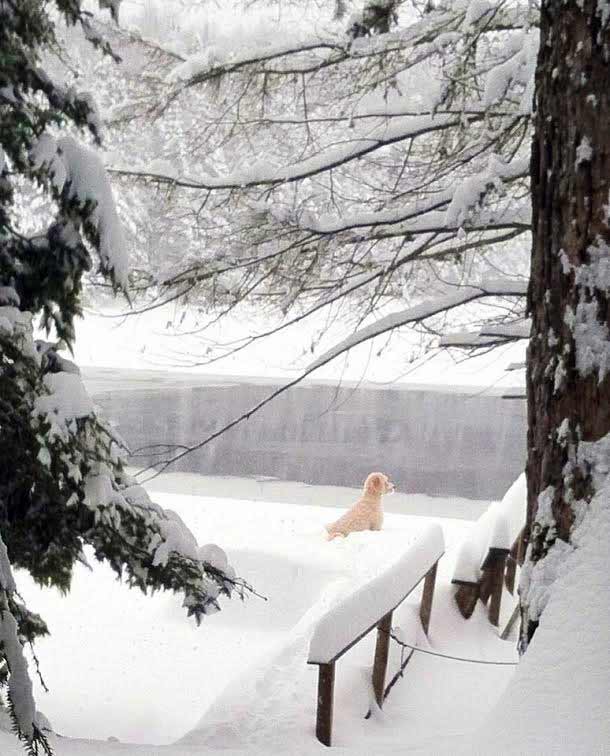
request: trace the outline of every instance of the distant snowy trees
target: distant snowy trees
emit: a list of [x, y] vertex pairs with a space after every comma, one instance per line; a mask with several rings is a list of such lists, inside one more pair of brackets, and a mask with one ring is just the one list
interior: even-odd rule
[[[51, 753], [35, 708], [24, 646], [48, 631], [43, 619], [29, 610], [19, 596], [11, 568], [26, 568], [39, 583], [69, 591], [74, 562], [86, 560], [83, 548], [90, 545], [96, 558], [107, 561], [119, 576], [144, 591], [163, 588], [184, 593], [185, 610], [197, 620], [219, 609], [218, 596], [246, 590], [218, 548], [202, 548], [177, 516], [158, 507], [124, 470], [122, 442], [98, 414], [83, 385], [76, 365], [57, 354], [62, 345], [70, 348], [74, 340], [74, 319], [80, 314], [83, 277], [94, 265], [114, 289], [127, 289], [128, 262], [109, 182], [95, 149], [83, 146], [75, 135], [87, 131], [93, 144], [100, 144], [100, 122], [91, 97], [55, 81], [41, 65], [41, 54], [57, 48], [55, 21], [45, 3], [0, 0], [0, 684], [16, 730], [31, 753]], [[56, 0], [57, 11], [68, 25], [79, 25], [90, 44], [112, 57], [111, 49], [92, 27], [89, 17], [75, 0]], [[37, 318], [57, 342], [34, 341], [33, 320]]]
[[[527, 304], [533, 323], [528, 358], [528, 517], [529, 545], [521, 588], [523, 620], [521, 641], [524, 649], [536, 630], [554, 584], [571, 552], [581, 546], [582, 534], [599, 526], [600, 534], [608, 517], [608, 473], [610, 466], [610, 122], [610, 4], [605, 0], [574, 0], [560, 3], [544, 0], [541, 10], [541, 44], [537, 70], [536, 123], [532, 165], [533, 238], [531, 281]], [[590, 581], [581, 588], [583, 592], [596, 590]]]

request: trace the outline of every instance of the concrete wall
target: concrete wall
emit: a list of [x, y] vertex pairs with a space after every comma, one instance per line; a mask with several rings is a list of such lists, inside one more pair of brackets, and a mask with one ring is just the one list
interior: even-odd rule
[[[267, 476], [316, 484], [358, 486], [372, 469], [388, 473], [404, 491], [485, 499], [500, 497], [525, 466], [526, 404], [519, 400], [503, 400], [499, 396], [471, 395], [457, 392], [445, 393], [434, 390], [345, 388], [314, 384], [299, 386], [278, 398], [252, 417], [169, 469], [218, 475]], [[193, 445], [258, 402], [274, 387], [243, 381], [208, 382], [156, 386], [153, 381], [123, 390], [120, 380], [112, 391], [104, 390], [105, 384], [95, 385], [95, 398], [132, 449], [159, 442]], [[152, 457], [137, 460], [138, 464], [152, 462]]]

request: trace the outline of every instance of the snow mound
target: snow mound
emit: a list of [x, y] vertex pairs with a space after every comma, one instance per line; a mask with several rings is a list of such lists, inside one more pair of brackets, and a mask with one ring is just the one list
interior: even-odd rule
[[477, 746], [480, 753], [522, 754], [526, 753], [583, 755], [607, 753], [610, 740], [610, 719], [607, 714], [610, 697], [610, 624], [608, 620], [610, 601], [610, 485], [606, 485], [592, 501], [588, 515], [572, 536], [574, 548], [559, 568], [559, 577], [551, 588], [549, 600], [537, 630], [513, 678], [480, 734]]

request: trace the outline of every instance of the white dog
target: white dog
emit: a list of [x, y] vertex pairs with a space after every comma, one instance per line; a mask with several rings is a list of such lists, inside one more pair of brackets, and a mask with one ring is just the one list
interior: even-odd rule
[[367, 530], [381, 531], [383, 520], [383, 511], [381, 501], [381, 495], [394, 492], [394, 486], [384, 473], [370, 473], [365, 482], [361, 498], [343, 515], [336, 521], [326, 526], [329, 540], [339, 536], [345, 537], [351, 532]]

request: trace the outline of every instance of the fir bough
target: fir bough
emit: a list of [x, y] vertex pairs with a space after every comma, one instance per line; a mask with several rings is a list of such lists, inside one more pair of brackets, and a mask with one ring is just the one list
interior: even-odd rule
[[[128, 286], [125, 245], [107, 177], [96, 153], [75, 139], [77, 130], [95, 145], [101, 142], [99, 120], [91, 97], [54, 81], [42, 67], [42, 53], [57, 48], [53, 21], [46, 3], [36, 0], [0, 0], [0, 690], [5, 689], [8, 709], [15, 730], [31, 754], [51, 753], [48, 740], [37, 724], [32, 685], [23, 646], [48, 632], [45, 622], [18, 600], [11, 566], [27, 569], [38, 583], [69, 591], [75, 561], [82, 561], [86, 544], [132, 586], [145, 591], [163, 588], [183, 593], [186, 612], [197, 620], [219, 609], [218, 596], [250, 590], [215, 550], [202, 550], [179, 518], [152, 503], [145, 491], [125, 474], [122, 442], [98, 414], [85, 390], [75, 365], [58, 354], [58, 346], [73, 346], [75, 318], [81, 314], [82, 277], [95, 266], [118, 290]], [[67, 24], [80, 24], [92, 45], [113, 56], [108, 44], [96, 34], [79, 0], [56, 0], [55, 5]], [[19, 198], [37, 190], [47, 194], [50, 214], [41, 213], [35, 233], [23, 231], [23, 208]], [[35, 342], [33, 335], [34, 318], [58, 339], [57, 343]], [[119, 2], [101, 2], [117, 18]]]

